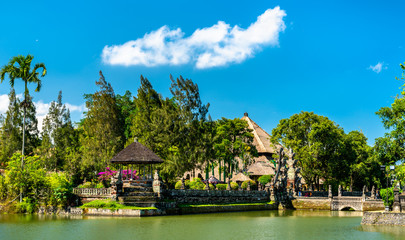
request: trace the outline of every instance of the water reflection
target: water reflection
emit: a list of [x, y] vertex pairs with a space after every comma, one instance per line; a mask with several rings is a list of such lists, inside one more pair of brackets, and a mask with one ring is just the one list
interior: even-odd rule
[[306, 239], [368, 239], [366, 240], [396, 238], [401, 234], [405, 237], [405, 233], [398, 228], [380, 228], [365, 226], [360, 226], [361, 212], [302, 211], [260, 211], [174, 216], [163, 216], [139, 218], [135, 217], [125, 218], [121, 217], [69, 216], [31, 215], [0, 215], [0, 239], [12, 240], [17, 239], [59, 239], [63, 240], [70, 239], [98, 239], [124, 239], [130, 237], [136, 239], [160, 240], [165, 239], [187, 240], [212, 239], [224, 239], [240, 240], [253, 239], [258, 240], [263, 239]]

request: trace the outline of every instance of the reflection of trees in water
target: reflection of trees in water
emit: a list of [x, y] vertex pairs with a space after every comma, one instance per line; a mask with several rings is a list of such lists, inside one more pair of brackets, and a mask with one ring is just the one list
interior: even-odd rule
[[405, 235], [405, 227], [401, 226], [390, 226], [370, 225], [362, 225], [358, 227], [359, 232], [360, 231], [369, 232], [378, 232], [386, 234], [394, 235], [395, 237], [395, 239], [403, 239]]

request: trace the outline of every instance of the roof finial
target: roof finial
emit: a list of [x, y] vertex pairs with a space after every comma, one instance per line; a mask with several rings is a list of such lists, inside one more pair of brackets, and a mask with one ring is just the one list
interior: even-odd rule
[[245, 111], [244, 116], [248, 117], [248, 113], [246, 112]]

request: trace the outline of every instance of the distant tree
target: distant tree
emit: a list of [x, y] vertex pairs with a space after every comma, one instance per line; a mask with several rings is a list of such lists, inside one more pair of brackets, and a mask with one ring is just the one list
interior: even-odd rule
[[198, 86], [189, 79], [185, 79], [181, 76], [176, 79], [170, 76], [172, 82], [170, 90], [172, 94], [172, 98], [164, 98], [154, 90], [150, 82], [141, 75], [141, 82], [135, 102], [136, 106], [136, 113], [132, 119], [131, 134], [166, 161], [161, 166], [161, 172], [163, 179], [167, 182], [181, 176], [187, 171], [191, 171], [198, 166], [202, 166], [205, 161], [213, 158], [208, 157], [210, 147], [204, 140], [204, 136], [208, 137], [207, 133], [206, 122], [208, 121], [207, 114], [209, 105], [203, 105], [200, 98]]
[[[384, 138], [380, 138], [376, 143], [378, 143], [378, 150], [377, 150], [380, 154], [379, 156], [381, 161], [392, 164], [397, 161], [405, 158], [405, 84], [403, 84], [401, 90], [401, 94], [396, 96], [395, 100], [391, 105], [391, 107], [383, 107], [375, 113], [381, 118], [383, 125], [389, 132], [385, 133]], [[400, 65], [402, 72], [402, 77], [396, 80], [405, 80], [405, 63]]]
[[296, 153], [296, 157], [301, 168], [301, 173], [305, 180], [309, 184], [317, 184], [319, 187], [319, 181], [322, 177], [326, 181], [338, 183], [344, 175], [348, 175], [347, 168], [340, 168], [344, 162], [340, 157], [343, 145], [344, 134], [343, 129], [327, 118], [322, 116], [317, 115], [312, 112], [302, 112], [295, 114], [289, 118], [280, 120], [279, 124], [273, 130], [271, 140], [273, 144], [280, 144], [285, 147], [292, 150]]
[[8, 109], [6, 113], [6, 117], [2, 121], [0, 133], [0, 164], [4, 167], [14, 152], [20, 150], [22, 142], [22, 125], [23, 117], [20, 110], [20, 102], [15, 93], [14, 89], [12, 88], [9, 94], [9, 104]]
[[50, 170], [62, 170], [65, 163], [66, 151], [67, 147], [70, 147], [71, 143], [71, 139], [74, 129], [70, 117], [70, 112], [62, 102], [62, 93], [60, 90], [57, 101], [52, 101], [50, 105], [48, 113], [43, 122], [42, 135], [42, 141], [39, 150], [42, 156], [45, 160], [46, 167]]
[[378, 183], [377, 177], [379, 177], [381, 171], [380, 170], [378, 161], [373, 156], [373, 152], [371, 147], [367, 143], [367, 139], [364, 134], [358, 131], [350, 131], [344, 138], [344, 143], [345, 145], [343, 150], [342, 157], [346, 162], [349, 171], [348, 184], [351, 190], [355, 189], [360, 191], [365, 184], [370, 187], [376, 183]]
[[246, 121], [236, 118], [232, 120], [230, 119], [223, 118], [217, 121], [216, 128], [215, 145], [214, 143], [215, 154], [219, 162], [220, 168], [222, 161], [223, 170], [223, 178], [230, 177], [235, 170], [239, 170], [242, 166], [238, 166], [237, 157], [241, 158], [241, 156], [247, 153], [253, 156], [257, 156], [257, 150], [253, 143], [253, 138], [252, 130], [248, 129], [248, 124]]
[[81, 165], [83, 174], [94, 178], [96, 173], [102, 171], [105, 167], [109, 165], [109, 160], [119, 151], [123, 149], [123, 135], [120, 111], [117, 105], [114, 91], [110, 84], [105, 79], [101, 71], [99, 81], [96, 81], [96, 85], [100, 87], [99, 91], [87, 97], [86, 106], [88, 109], [82, 126], [83, 132], [80, 137], [81, 152], [82, 154]]
[[120, 121], [124, 124], [123, 127], [124, 135], [125, 139], [123, 139], [123, 143], [129, 144], [133, 142], [133, 137], [131, 133], [132, 118], [135, 116], [136, 112], [136, 105], [132, 95], [130, 91], [126, 91], [124, 95], [120, 96], [122, 95], [117, 94], [116, 97], [116, 101], [117, 105], [120, 110], [120, 115], [122, 119]]

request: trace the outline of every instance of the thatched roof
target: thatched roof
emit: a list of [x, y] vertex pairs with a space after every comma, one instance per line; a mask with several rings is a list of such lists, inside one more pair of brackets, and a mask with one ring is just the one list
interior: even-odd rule
[[271, 166], [271, 163], [268, 161], [258, 161], [251, 165], [250, 165], [247, 171], [251, 176], [255, 176], [270, 175], [274, 175], [274, 170]]
[[111, 163], [120, 164], [158, 164], [163, 162], [163, 160], [152, 151], [140, 143], [135, 141], [121, 151], [111, 159]]
[[275, 153], [278, 151], [269, 145], [271, 145], [270, 139], [270, 135], [259, 126], [253, 120], [249, 118], [247, 113], [245, 113], [241, 120], [243, 120], [247, 121], [249, 128], [250, 129], [251, 129], [254, 136], [253, 144], [255, 145], [258, 151], [258, 153]]
[[231, 181], [236, 182], [242, 182], [247, 180], [251, 180], [250, 178], [241, 172], [237, 174], [231, 179]]

